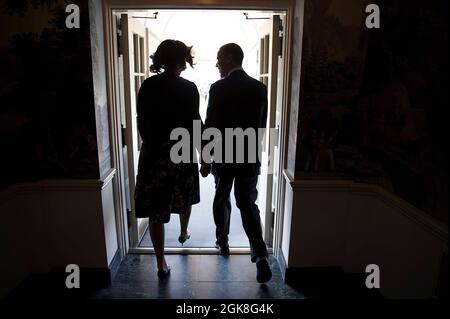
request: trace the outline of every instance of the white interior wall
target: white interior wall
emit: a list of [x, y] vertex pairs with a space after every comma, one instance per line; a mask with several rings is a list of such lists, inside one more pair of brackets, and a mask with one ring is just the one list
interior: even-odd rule
[[0, 225], [0, 249], [4, 262], [0, 263], [0, 298], [4, 296], [31, 273], [47, 272], [56, 267], [64, 267], [69, 264], [76, 264], [82, 267], [107, 269], [118, 248], [112, 196], [112, 177], [106, 181], [86, 180], [45, 180], [34, 183], [17, 184], [0, 191], [0, 209], [2, 221]]
[[292, 210], [287, 209], [285, 214], [291, 221], [290, 227], [285, 223], [284, 231], [286, 235], [283, 241], [283, 253], [289, 268], [304, 267], [327, 267], [342, 266], [344, 271], [354, 273], [364, 273], [367, 265], [376, 263], [380, 268], [380, 279], [381, 291], [386, 298], [435, 298], [437, 281], [443, 256], [448, 253], [448, 228], [428, 216], [411, 205], [376, 186], [345, 181], [313, 181], [289, 180], [286, 195], [288, 200], [292, 197]]

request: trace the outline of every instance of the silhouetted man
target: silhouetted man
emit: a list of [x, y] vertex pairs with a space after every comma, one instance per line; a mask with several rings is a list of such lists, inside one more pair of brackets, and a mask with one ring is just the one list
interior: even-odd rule
[[[247, 139], [244, 147], [246, 155], [243, 163], [236, 163], [236, 153], [238, 149], [234, 148], [233, 163], [224, 163], [227, 153], [231, 150], [225, 148], [225, 128], [235, 129], [240, 128], [244, 131], [249, 128], [258, 132], [258, 128], [265, 128], [267, 113], [267, 89], [265, 85], [247, 75], [242, 68], [243, 50], [236, 44], [230, 43], [221, 47], [218, 52], [216, 65], [222, 78], [211, 86], [209, 96], [209, 101], [205, 123], [205, 128], [212, 127], [220, 129], [223, 143], [222, 164], [215, 158], [211, 166], [203, 163], [201, 169], [202, 176], [207, 176], [211, 170], [214, 176], [216, 188], [213, 206], [213, 213], [216, 226], [216, 247], [220, 249], [222, 255], [229, 255], [228, 237], [229, 233], [231, 208], [230, 193], [234, 182], [234, 192], [237, 206], [240, 210], [244, 229], [249, 240], [251, 251], [251, 260], [257, 264], [257, 281], [261, 283], [269, 281], [272, 275], [267, 258], [267, 249], [262, 234], [260, 215], [259, 209], [255, 202], [257, 198], [257, 183], [260, 172], [260, 163], [258, 154], [256, 154], [256, 161], [250, 161], [247, 151], [252, 146], [255, 151], [259, 149], [257, 145], [251, 145], [251, 140]], [[257, 138], [252, 142], [257, 144], [261, 141]]]

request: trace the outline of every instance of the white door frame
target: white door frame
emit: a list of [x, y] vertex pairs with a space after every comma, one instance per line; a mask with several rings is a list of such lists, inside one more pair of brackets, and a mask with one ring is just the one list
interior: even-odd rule
[[[283, 49], [285, 54], [284, 73], [284, 83], [282, 103], [282, 128], [280, 140], [280, 149], [279, 172], [283, 171], [287, 166], [288, 135], [289, 129], [290, 93], [292, 58], [291, 50], [293, 38], [294, 8], [296, 0], [282, 0], [278, 1], [268, 0], [212, 0], [207, 3], [203, 0], [103, 0], [102, 4], [104, 24], [107, 86], [108, 108], [110, 118], [111, 152], [113, 167], [118, 171], [114, 182], [114, 195], [119, 241], [119, 246], [122, 256], [129, 252], [149, 253], [149, 249], [132, 249], [128, 240], [128, 228], [126, 206], [124, 200], [125, 193], [123, 187], [123, 171], [124, 167], [122, 157], [122, 140], [116, 95], [115, 80], [117, 76], [116, 53], [115, 49], [117, 46], [115, 32], [115, 23], [113, 10], [128, 9], [188, 9], [257, 10], [282, 11], [286, 13], [286, 26], [284, 33]], [[284, 199], [285, 180], [280, 173], [277, 190], [278, 196], [277, 209], [274, 223], [273, 252], [276, 256], [281, 248], [281, 240], [283, 231]], [[200, 248], [195, 252], [200, 253]], [[210, 249], [204, 249], [208, 253]], [[174, 253], [180, 252], [174, 249]]]
[[[278, 88], [278, 72], [279, 66], [284, 66], [284, 59], [279, 65], [279, 53], [284, 53], [280, 47], [279, 36], [280, 27], [282, 27], [282, 21], [279, 14], [274, 14], [271, 19], [259, 27], [258, 33], [260, 37], [259, 75], [259, 79], [262, 83], [265, 77], [268, 90], [268, 105], [267, 120], [268, 128], [276, 129], [276, 115], [278, 107], [282, 110], [282, 105], [278, 105], [278, 94], [280, 91]], [[275, 158], [280, 158], [275, 156], [275, 145], [279, 151], [278, 142], [278, 134], [275, 136], [268, 131], [263, 140], [261, 174], [258, 183], [258, 193], [263, 192], [265, 195], [260, 203], [258, 199], [258, 204], [261, 214], [263, 237], [266, 242], [273, 239], [273, 235], [271, 228], [273, 222], [272, 218], [272, 203], [274, 190], [273, 187], [274, 173], [278, 167], [271, 168], [272, 174], [267, 174], [270, 173], [269, 168], [278, 163], [274, 162]], [[268, 36], [269, 42], [266, 42]]]
[[[127, 148], [128, 166], [128, 179], [129, 183], [128, 188], [131, 195], [134, 194], [137, 173], [140, 145], [137, 124], [136, 110], [137, 106], [137, 93], [141, 84], [149, 75], [148, 63], [147, 59], [148, 55], [147, 49], [148, 43], [148, 29], [138, 21], [134, 20], [125, 13], [120, 14], [122, 37], [122, 52], [125, 59], [123, 64], [124, 70], [124, 93], [125, 103], [124, 103], [126, 122], [125, 136]], [[131, 218], [129, 227], [132, 231], [129, 237], [129, 241], [132, 246], [137, 246], [144, 234], [149, 221], [146, 219], [140, 220], [139, 223], [135, 215], [135, 202], [130, 197]], [[136, 35], [144, 42], [135, 42]], [[140, 84], [138, 88], [136, 81], [137, 77]]]

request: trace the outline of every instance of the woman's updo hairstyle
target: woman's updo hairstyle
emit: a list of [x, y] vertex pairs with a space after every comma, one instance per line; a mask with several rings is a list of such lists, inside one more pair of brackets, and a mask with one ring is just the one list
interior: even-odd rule
[[164, 71], [170, 70], [172, 71], [176, 71], [180, 69], [184, 70], [186, 67], [186, 63], [187, 61], [192, 68], [193, 66], [193, 57], [191, 53], [192, 46], [190, 47], [186, 46], [183, 42], [176, 40], [164, 40], [158, 47], [155, 53], [150, 56], [153, 62], [153, 63], [150, 67], [150, 71], [154, 73], [160, 73], [164, 68]]

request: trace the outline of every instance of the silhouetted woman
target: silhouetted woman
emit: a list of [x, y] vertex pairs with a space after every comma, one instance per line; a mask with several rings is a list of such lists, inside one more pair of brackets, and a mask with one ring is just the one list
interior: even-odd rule
[[186, 128], [192, 137], [193, 120], [200, 120], [199, 109], [199, 95], [196, 85], [180, 76], [181, 72], [186, 69], [186, 62], [193, 66], [193, 58], [191, 54], [191, 47], [187, 47], [183, 42], [172, 40], [165, 40], [158, 47], [156, 52], [151, 56], [153, 63], [150, 68], [152, 72], [157, 74], [145, 80], [139, 91], [137, 108], [138, 122], [138, 129], [143, 141], [139, 158], [138, 173], [135, 196], [136, 217], [141, 218], [148, 217], [150, 233], [157, 260], [158, 277], [166, 277], [170, 272], [170, 267], [166, 262], [164, 255], [164, 224], [169, 222], [171, 213], [179, 214], [181, 226], [179, 240], [182, 245], [190, 236], [187, 228], [191, 212], [191, 205], [200, 202], [199, 189], [198, 163], [194, 161], [192, 147], [188, 147], [190, 153], [190, 163], [174, 163], [170, 157], [170, 150], [177, 141], [171, 141], [170, 135], [174, 128]]

